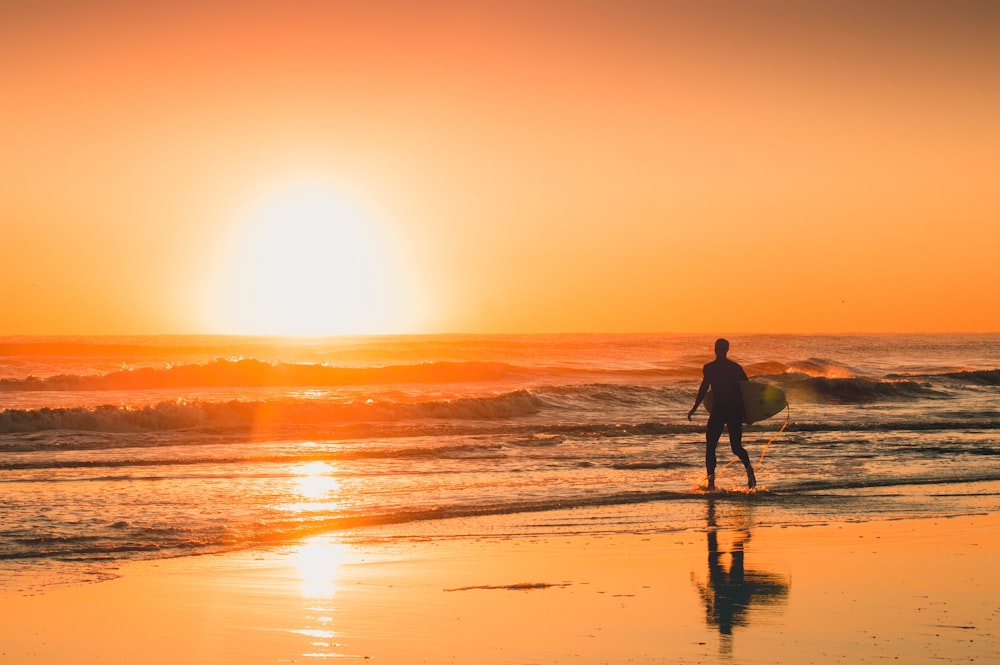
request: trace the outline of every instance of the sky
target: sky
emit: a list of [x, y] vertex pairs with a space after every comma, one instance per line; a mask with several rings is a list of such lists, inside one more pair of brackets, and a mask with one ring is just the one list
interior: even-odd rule
[[1000, 331], [1000, 157], [1000, 10], [986, 2], [686, 2], [639, 1], [354, 2], [287, 0], [281, 2], [0, 0], [0, 334], [273, 334], [631, 332], [787, 333]]

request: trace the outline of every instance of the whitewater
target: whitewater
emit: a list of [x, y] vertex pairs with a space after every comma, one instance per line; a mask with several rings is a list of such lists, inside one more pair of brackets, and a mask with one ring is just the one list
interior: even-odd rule
[[[687, 421], [705, 362], [712, 360], [713, 335], [585, 335], [471, 336], [449, 335], [292, 340], [230, 337], [160, 337], [0, 338], [0, 582], [43, 570], [55, 580], [102, 579], [128, 560], [203, 554], [286, 543], [317, 533], [335, 532], [360, 540], [389, 525], [397, 537], [466, 536], [461, 518], [489, 515], [512, 535], [559, 532], [661, 532], [704, 528], [704, 412]], [[723, 441], [719, 448], [721, 500], [753, 502], [756, 524], [790, 525], [991, 512], [1000, 506], [1000, 335], [906, 335], [822, 336], [730, 336], [732, 357], [756, 380], [778, 385], [788, 393], [789, 410], [747, 429], [743, 439], [758, 471], [759, 491], [743, 492], [744, 475]]]

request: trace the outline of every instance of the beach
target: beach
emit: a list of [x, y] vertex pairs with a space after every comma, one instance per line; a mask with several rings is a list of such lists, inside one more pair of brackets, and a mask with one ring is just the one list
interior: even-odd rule
[[713, 338], [667, 334], [390, 337], [299, 341], [236, 337], [0, 339], [0, 663], [277, 663], [349, 658], [389, 663], [719, 663], [997, 662], [1000, 578], [995, 568], [1000, 485], [998, 336], [734, 336], [733, 353], [753, 380], [776, 387], [789, 396], [785, 412], [745, 428], [743, 439], [759, 480], [754, 492], [725, 439], [718, 449], [717, 492], [705, 491], [705, 412], [688, 418]]
[[398, 663], [750, 663], [1000, 662], [1000, 575], [995, 564], [1000, 522], [997, 514], [758, 528], [746, 520], [741, 501], [707, 499], [703, 530], [638, 534], [552, 533], [510, 538], [497, 517], [457, 520], [443, 527], [370, 529], [354, 543], [343, 534], [320, 535], [293, 545], [217, 555], [128, 563], [112, 581], [3, 593], [4, 625], [0, 659], [5, 663], [245, 663], [314, 662], [329, 658]]

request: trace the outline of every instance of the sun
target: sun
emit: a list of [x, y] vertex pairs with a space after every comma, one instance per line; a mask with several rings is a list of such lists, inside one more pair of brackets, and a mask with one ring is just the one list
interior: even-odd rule
[[327, 186], [307, 185], [287, 188], [258, 200], [242, 215], [222, 253], [208, 315], [216, 331], [230, 334], [322, 336], [405, 332], [410, 301], [397, 256], [383, 229], [360, 207], [343, 194]]

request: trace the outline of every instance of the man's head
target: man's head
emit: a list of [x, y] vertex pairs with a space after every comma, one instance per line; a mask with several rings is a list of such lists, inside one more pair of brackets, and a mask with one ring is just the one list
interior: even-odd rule
[[725, 339], [721, 338], [716, 340], [715, 345], [715, 351], [717, 358], [725, 358], [728, 352], [729, 348], [729, 342]]

